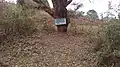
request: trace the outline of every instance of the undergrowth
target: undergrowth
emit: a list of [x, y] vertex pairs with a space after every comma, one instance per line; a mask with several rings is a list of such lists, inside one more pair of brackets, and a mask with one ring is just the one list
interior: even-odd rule
[[98, 35], [98, 36], [101, 40], [101, 44], [100, 42], [99, 46], [95, 47], [98, 48], [99, 47], [98, 51], [97, 49], [98, 61], [98, 67], [119, 67], [120, 65], [120, 21], [114, 21], [110, 22], [105, 25], [103, 25], [101, 30], [99, 34]]
[[51, 31], [54, 31], [54, 25], [52, 24], [52, 20], [50, 25], [48, 22], [48, 15], [44, 12], [42, 10], [38, 10], [33, 8], [27, 8], [23, 6], [12, 4], [11, 4], [7, 6], [0, 17], [0, 40], [1, 42], [6, 39], [11, 40], [15, 37], [24, 36], [22, 37], [26, 36], [31, 35], [36, 32], [38, 31], [42, 32], [43, 31], [49, 31], [47, 32]]

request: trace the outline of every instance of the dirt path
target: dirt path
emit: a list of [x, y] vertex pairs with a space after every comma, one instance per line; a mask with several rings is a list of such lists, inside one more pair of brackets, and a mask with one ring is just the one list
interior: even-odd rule
[[24, 39], [22, 38], [13, 42], [10, 44], [6, 45], [2, 45], [0, 48], [1, 52], [3, 52], [5, 53], [4, 56], [0, 57], [0, 60], [2, 63], [11, 67], [96, 67], [96, 63], [97, 63], [95, 54], [92, 51], [94, 45], [93, 44], [89, 42], [89, 38], [86, 36], [81, 36], [83, 35], [77, 36], [75, 36], [64, 34], [50, 33], [52, 34], [42, 34], [38, 33], [31, 36], [24, 38]]

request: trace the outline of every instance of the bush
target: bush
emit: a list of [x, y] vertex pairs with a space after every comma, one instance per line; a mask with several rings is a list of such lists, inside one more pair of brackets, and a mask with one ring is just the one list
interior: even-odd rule
[[7, 36], [14, 35], [18, 35], [16, 36], [23, 35], [29, 35], [33, 33], [36, 29], [36, 27], [34, 21], [30, 18], [33, 14], [34, 16], [35, 10], [33, 9], [28, 9], [19, 5], [16, 5], [10, 4], [5, 10], [3, 13], [3, 14], [0, 18], [0, 27], [1, 31], [0, 32], [4, 32]]
[[98, 47], [101, 47], [100, 50], [97, 51], [98, 57], [99, 62], [98, 60], [98, 66], [101, 67], [116, 67], [120, 66], [120, 21], [113, 21], [115, 22], [110, 22], [102, 27], [102, 31], [99, 35], [102, 40], [102, 44]]

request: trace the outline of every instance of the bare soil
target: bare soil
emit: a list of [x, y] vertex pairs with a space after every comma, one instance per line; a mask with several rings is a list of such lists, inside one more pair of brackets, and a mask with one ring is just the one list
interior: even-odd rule
[[35, 35], [29, 36], [25, 38], [18, 38], [13, 40], [15, 41], [11, 42], [6, 42], [1, 44], [0, 47], [0, 67], [96, 67], [97, 63], [96, 55], [92, 51], [94, 47], [94, 44], [90, 42], [90, 40], [88, 36], [80, 35], [74, 35], [74, 36], [70, 34], [58, 33], [36, 33]]

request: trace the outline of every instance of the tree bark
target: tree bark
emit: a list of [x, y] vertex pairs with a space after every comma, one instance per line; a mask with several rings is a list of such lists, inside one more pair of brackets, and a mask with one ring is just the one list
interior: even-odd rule
[[53, 5], [54, 9], [54, 10], [51, 9], [47, 6], [41, 1], [36, 0], [32, 0], [35, 2], [39, 4], [38, 10], [40, 8], [41, 8], [49, 14], [55, 19], [64, 18], [66, 18], [66, 24], [62, 25], [57, 25], [57, 28], [58, 32], [67, 32], [67, 28], [70, 21], [67, 15], [67, 11], [66, 7], [73, 1], [71, 0], [52, 0]]
[[67, 28], [69, 23], [69, 20], [67, 14], [67, 8], [66, 8], [68, 4], [69, 4], [73, 1], [71, 0], [67, 1], [69, 0], [52, 0], [54, 9], [54, 17], [55, 19], [60, 18], [66, 18], [66, 24], [62, 25], [57, 25], [57, 28], [58, 32], [67, 32]]
[[40, 6], [36, 7], [38, 9], [42, 9], [46, 12], [51, 16], [54, 17], [54, 11], [44, 3], [40, 0], [39, 1], [37, 0], [32, 0], [35, 2]]

